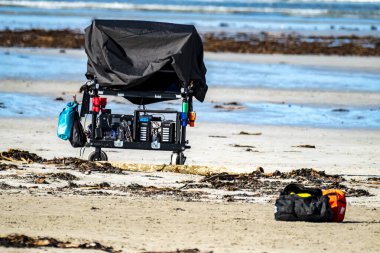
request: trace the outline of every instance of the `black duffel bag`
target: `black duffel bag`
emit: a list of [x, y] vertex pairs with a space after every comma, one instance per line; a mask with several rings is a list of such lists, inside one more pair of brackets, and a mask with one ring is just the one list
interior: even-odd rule
[[80, 121], [80, 118], [77, 110], [74, 113], [74, 121], [71, 133], [69, 140], [72, 146], [72, 147], [76, 148], [77, 147], [84, 147], [87, 141], [86, 135], [85, 135], [83, 127]]
[[322, 195], [322, 191], [320, 189], [312, 188], [306, 188], [299, 184], [288, 184], [281, 193], [275, 204], [275, 219], [281, 221], [299, 221], [322, 222], [328, 222], [332, 220], [333, 214], [332, 210], [330, 206], [328, 197]]

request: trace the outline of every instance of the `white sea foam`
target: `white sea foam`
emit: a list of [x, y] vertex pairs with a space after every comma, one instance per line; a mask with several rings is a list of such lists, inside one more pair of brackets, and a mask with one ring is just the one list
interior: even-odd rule
[[258, 7], [231, 7], [211, 5], [202, 6], [198, 5], [184, 5], [162, 4], [137, 4], [117, 2], [86, 2], [82, 1], [74, 2], [52, 1], [20, 1], [0, 0], [0, 6], [15, 6], [36, 8], [55, 9], [76, 9], [80, 8], [101, 9], [133, 10], [148, 11], [164, 11], [187, 12], [212, 13], [279, 13], [303, 15], [318, 15], [327, 14], [329, 10], [321, 9], [307, 9], [309, 8], [301, 9], [284, 8]]

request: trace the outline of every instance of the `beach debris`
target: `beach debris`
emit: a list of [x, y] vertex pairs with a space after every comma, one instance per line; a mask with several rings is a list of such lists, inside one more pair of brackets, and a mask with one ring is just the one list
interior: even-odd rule
[[166, 196], [173, 197], [180, 200], [192, 201], [201, 199], [203, 196], [207, 196], [208, 193], [201, 191], [194, 191], [196, 190], [188, 191], [184, 191], [178, 188], [172, 187], [163, 187], [147, 186], [143, 186], [139, 184], [134, 183], [127, 186], [112, 187], [112, 190], [117, 190], [140, 196], [147, 197], [162, 196]]
[[368, 183], [371, 184], [380, 185], [380, 177], [371, 177], [367, 179]]
[[67, 172], [59, 172], [57, 173], [52, 173], [46, 174], [46, 178], [47, 177], [50, 179], [56, 179], [66, 181], [80, 180], [79, 179], [78, 177]]
[[[249, 201], [253, 198], [263, 196], [274, 196], [289, 183], [301, 183], [306, 186], [319, 187], [323, 189], [343, 189], [351, 197], [372, 196], [366, 189], [360, 189], [361, 184], [369, 184], [380, 181], [377, 177], [361, 181], [350, 180], [348, 183], [341, 175], [332, 175], [310, 168], [305, 168], [284, 172], [277, 170], [268, 173], [261, 167], [257, 167], [250, 173], [235, 174], [225, 172], [227, 168], [189, 165], [165, 165], [137, 164], [93, 162], [71, 157], [46, 160], [34, 154], [30, 160], [42, 160], [37, 166], [40, 170], [42, 165], [58, 168], [57, 172], [41, 173], [4, 174], [1, 179], [20, 180], [11, 184], [0, 183], [0, 190], [28, 190], [29, 193], [46, 191], [50, 194], [60, 194], [71, 193], [77, 195], [97, 195], [109, 196], [127, 193], [133, 195], [144, 197], [167, 197], [183, 201], [196, 201], [213, 198], [209, 191], [213, 189], [239, 192], [232, 194], [234, 197], [222, 196], [231, 194], [224, 194], [220, 197], [225, 201]], [[187, 180], [176, 182], [180, 186], [161, 187], [150, 185], [132, 184], [126, 185], [112, 183], [106, 179], [100, 183], [89, 184], [80, 180], [85, 178], [87, 174], [96, 173], [127, 174], [124, 171], [154, 172], [159, 171], [198, 175], [205, 176], [199, 180]], [[18, 152], [10, 152], [10, 154], [16, 154], [20, 156], [10, 155], [4, 157], [16, 160], [12, 162], [0, 163], [0, 169], [8, 169], [12, 170], [18, 168], [12, 164], [20, 161], [22, 157], [26, 160], [31, 153], [23, 151], [24, 157]], [[70, 169], [86, 173], [80, 178], [63, 170]], [[251, 152], [256, 152], [253, 146], [235, 144], [237, 148], [242, 147]], [[67, 181], [67, 185], [55, 184], [56, 180]], [[49, 184], [49, 188], [37, 186], [38, 184]], [[31, 182], [35, 184], [30, 187], [23, 184]], [[155, 175], [141, 175], [148, 177], [158, 177]], [[237, 194], [247, 194], [240, 198]], [[34, 165], [25, 166], [25, 170]], [[203, 189], [207, 189], [206, 193]]]
[[[211, 188], [230, 190], [239, 190], [243, 189], [250, 190], [269, 190], [268, 194], [271, 192], [275, 194], [287, 183], [284, 181], [279, 179], [291, 179], [297, 182], [310, 185], [319, 186], [327, 185], [335, 187], [333, 188], [346, 189], [348, 188], [340, 183], [345, 181], [344, 177], [337, 175], [328, 175], [323, 171], [319, 171], [312, 169], [302, 168], [304, 169], [293, 170], [289, 172], [281, 172], [277, 170], [271, 173], [264, 173], [264, 169], [259, 166], [256, 170], [248, 174], [229, 174], [225, 172], [204, 177], [200, 182], [207, 182], [211, 184]], [[259, 179], [278, 179], [276, 181], [262, 180]]]
[[228, 111], [239, 110], [245, 109], [245, 107], [243, 106], [238, 106], [222, 105], [214, 105], [214, 107], [212, 108], [216, 109], [220, 109]]
[[29, 29], [31, 30], [17, 30], [13, 31], [9, 30], [0, 31], [0, 46], [11, 47], [9, 46], [20, 47], [34, 47], [57, 48], [82, 48], [84, 45], [84, 35], [79, 32], [67, 29], [59, 30]]
[[17, 165], [13, 164], [10, 164], [0, 163], [0, 171], [6, 170], [19, 169]]
[[211, 188], [216, 189], [221, 189], [229, 191], [246, 190], [255, 191], [259, 191], [257, 190], [263, 191], [265, 186], [269, 186], [272, 182], [266, 182], [262, 181], [257, 177], [253, 174], [243, 174], [233, 175], [226, 173], [218, 173], [220, 174], [213, 175], [209, 177], [206, 177], [200, 181], [203, 182], [207, 182], [211, 184]]
[[349, 109], [341, 108], [336, 108], [338, 109], [333, 109], [330, 111], [335, 112], [349, 112]]
[[221, 105], [215, 105], [214, 108], [217, 109], [221, 109], [229, 111], [236, 110], [241, 110], [246, 108], [240, 103], [238, 102], [226, 102]]
[[94, 190], [109, 188], [112, 186], [110, 184], [106, 182], [102, 182], [102, 183], [91, 185], [79, 185], [81, 186], [76, 185], [76, 187], [79, 187], [83, 189]]
[[251, 152], [260, 152], [257, 150], [253, 150], [252, 148], [248, 148], [244, 151]]
[[234, 202], [235, 200], [234, 196], [232, 195], [223, 195], [222, 199], [226, 201], [227, 202]]
[[113, 247], [103, 245], [97, 242], [78, 243], [74, 243], [66, 241], [66, 242], [50, 237], [32, 237], [21, 234], [11, 234], [7, 235], [0, 235], [0, 246], [11, 248], [32, 248], [49, 247], [67, 249], [90, 249], [103, 251], [113, 253], [118, 253], [122, 251], [113, 249]]
[[193, 249], [181, 249], [183, 250], [178, 249], [175, 251], [145, 251], [141, 253], [213, 253], [213, 251], [200, 251], [199, 249], [195, 248]]
[[353, 197], [374, 196], [374, 195], [369, 193], [367, 190], [363, 189], [349, 188], [345, 187], [346, 197]]
[[46, 160], [34, 153], [30, 153], [30, 152], [17, 149], [10, 149], [7, 151], [1, 152], [0, 155], [0, 160], [3, 160], [13, 162], [17, 162], [36, 163], [34, 162], [41, 163], [45, 161]]
[[241, 106], [241, 103], [237, 102], [226, 102], [224, 103], [223, 104], [223, 105], [230, 106]]
[[9, 185], [10, 184], [8, 184], [1, 182], [0, 183], [0, 188], [1, 190], [5, 190], [14, 189], [14, 187]]
[[331, 175], [327, 174], [323, 171], [320, 171], [309, 168], [303, 168], [301, 169], [293, 170], [289, 172], [278, 172], [277, 174], [280, 178], [291, 179], [297, 179], [301, 181], [305, 179], [314, 182], [318, 182], [316, 181], [322, 180], [326, 182], [332, 182], [330, 183], [337, 182], [342, 182], [346, 181], [342, 176], [338, 175]]
[[372, 36], [358, 36], [354, 35], [338, 36], [326, 36], [293, 34], [283, 33], [278, 34], [264, 32], [247, 34], [248, 33], [223, 33], [211, 32], [202, 34], [205, 51], [218, 52], [254, 53], [265, 54], [313, 54], [336, 55], [380, 55], [380, 51], [378, 50], [379, 38]]
[[254, 146], [250, 145], [245, 145], [235, 144], [230, 145], [233, 147], [246, 148], [256, 148]]
[[306, 145], [301, 145], [293, 146], [291, 147], [305, 148], [311, 148], [315, 149], [317, 147], [314, 145], [304, 144]]
[[[355, 35], [335, 36], [303, 35], [295, 33], [290, 34], [286, 33], [275, 33], [271, 34], [266, 32], [248, 33], [237, 33], [212, 32], [201, 34], [205, 51], [216, 52], [255, 53], [266, 54], [304, 54], [347, 55], [380, 56], [379, 46], [380, 42], [379, 38], [375, 36], [359, 36]], [[33, 47], [60, 48], [60, 53], [63, 53], [64, 48], [84, 48], [84, 34], [76, 31], [66, 29], [62, 30], [46, 30], [40, 29], [18, 30], [11, 30], [7, 29], [0, 32], [0, 46], [5, 47]], [[376, 30], [379, 28], [373, 25], [370, 30]], [[330, 29], [336, 29], [333, 25]]]
[[209, 135], [210, 138], [227, 138], [227, 136], [213, 135]]
[[257, 135], [262, 135], [262, 133], [260, 132], [253, 133], [242, 131], [237, 134], [239, 135], [254, 135], [259, 136]]
[[44, 177], [37, 177], [34, 181], [35, 184], [49, 184], [46, 180], [46, 178]]
[[94, 171], [106, 173], [122, 174], [123, 173], [121, 169], [113, 166], [109, 163], [107, 162], [101, 163], [93, 162], [77, 158], [71, 157], [65, 157], [63, 158], [56, 158], [49, 160], [45, 161], [45, 164], [63, 165], [65, 169], [65, 167], [69, 167], [74, 170], [78, 170], [85, 173], [85, 172]]

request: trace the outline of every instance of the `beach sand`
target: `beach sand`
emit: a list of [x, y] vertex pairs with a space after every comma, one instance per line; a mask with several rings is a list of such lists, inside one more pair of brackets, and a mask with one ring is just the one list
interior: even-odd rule
[[[79, 242], [90, 240], [96, 240], [105, 245], [110, 245], [125, 252], [142, 252], [146, 251], [163, 252], [197, 248], [203, 252], [347, 252], [377, 252], [380, 245], [379, 237], [380, 229], [378, 210], [363, 206], [349, 206], [345, 223], [340, 224], [332, 223], [278, 222], [273, 219], [273, 206], [266, 204], [192, 202], [154, 200], [145, 198], [115, 197], [67, 196], [63, 197], [43, 196], [1, 195], [0, 200], [3, 206], [0, 216], [2, 221], [1, 228], [2, 233], [22, 232], [32, 236], [47, 235], [64, 240]], [[1, 248], [2, 252], [41, 252], [41, 249], [34, 251], [27, 249], [7, 249]], [[54, 249], [47, 249], [48, 252], [68, 252]]]
[[[164, 251], [174, 251], [178, 249], [197, 248], [203, 252], [357, 252], [377, 252], [380, 245], [380, 205], [378, 183], [366, 188], [377, 195], [371, 198], [357, 197], [348, 198], [349, 204], [345, 223], [340, 224], [297, 223], [276, 222], [273, 217], [274, 200], [257, 203], [231, 202], [210, 200], [203, 202], [189, 202], [147, 197], [119, 196], [77, 196], [70, 194], [55, 195], [44, 192], [38, 194], [22, 191], [0, 191], [1, 208], [0, 213], [0, 230], [2, 234], [21, 233], [33, 236], [51, 236], [62, 240], [79, 241], [97, 241], [125, 252]], [[196, 122], [196, 127], [188, 130], [188, 138], [192, 148], [186, 152], [187, 164], [223, 167], [229, 172], [252, 172], [259, 166], [268, 172], [307, 168], [322, 170], [329, 174], [338, 174], [350, 179], [380, 177], [380, 131], [376, 129], [337, 129], [301, 127], [226, 124], [204, 122]], [[236, 88], [215, 87], [209, 90], [207, 101], [226, 102], [260, 102], [312, 104], [342, 106], [380, 106], [380, 93], [306, 91], [257, 89], [243, 90]], [[0, 152], [10, 148], [17, 148], [34, 152], [45, 158], [79, 156], [79, 149], [73, 149], [70, 144], [56, 137], [57, 118], [32, 119], [28, 118], [1, 118], [0, 123]], [[1, 80], [0, 92], [19, 92], [56, 97], [62, 96], [68, 101], [81, 84], [70, 82], [53, 84], [48, 81]], [[304, 64], [318, 60], [316, 67], [326, 67], [367, 69], [369, 73], [380, 69], [379, 58], [345, 57], [325, 57], [283, 56], [275, 58], [258, 57], [263, 61], [287, 61], [293, 64]], [[127, 150], [108, 150], [109, 160], [128, 163], [169, 164], [170, 152]], [[233, 57], [237, 60], [247, 60], [249, 56], [206, 54], [207, 57]], [[0, 248], [2, 252], [40, 252], [27, 249]], [[235, 147], [236, 144], [252, 146], [249, 151], [243, 147]], [[242, 130], [257, 135], [238, 135]], [[316, 148], [303, 148], [298, 145], [312, 145]], [[47, 252], [62, 252], [54, 249], [47, 249]], [[91, 150], [86, 149], [84, 159]], [[77, 249], [63, 252], [78, 252]]]

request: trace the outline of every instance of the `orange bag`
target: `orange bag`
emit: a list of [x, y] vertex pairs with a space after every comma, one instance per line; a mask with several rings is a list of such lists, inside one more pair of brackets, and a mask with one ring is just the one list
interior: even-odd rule
[[331, 189], [327, 190], [323, 190], [321, 194], [326, 195], [329, 197], [329, 201], [331, 208], [333, 212], [333, 217], [332, 221], [335, 222], [342, 222], [344, 219], [346, 208], [346, 201], [345, 194], [342, 190], [334, 189]]

